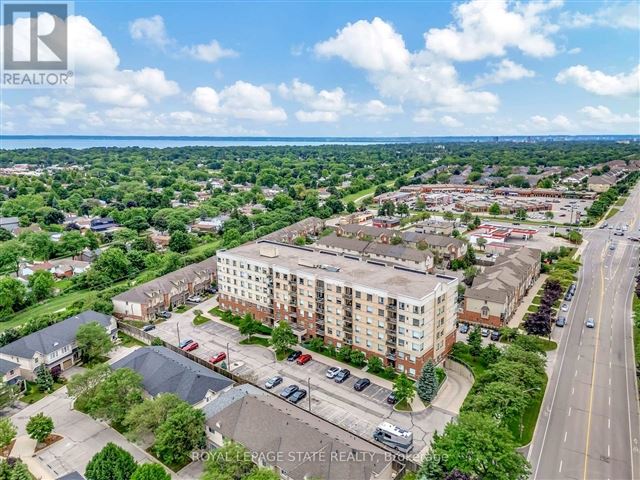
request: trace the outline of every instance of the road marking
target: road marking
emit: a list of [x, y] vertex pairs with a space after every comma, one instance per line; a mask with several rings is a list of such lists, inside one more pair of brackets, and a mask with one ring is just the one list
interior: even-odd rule
[[608, 418], [608, 429], [612, 428], [611, 427], [611, 420], [612, 419]]
[[576, 368], [574, 375], [574, 377], [577, 377], [578, 371]]
[[564, 439], [564, 443], [566, 443], [567, 437], [568, 432], [566, 431], [565, 430]]
[[573, 408], [569, 407], [568, 414], [569, 418], [571, 415], [572, 409]]
[[607, 457], [610, 457], [610, 445], [608, 445], [607, 448]]
[[562, 468], [563, 462], [561, 459], [559, 466], [559, 468], [558, 472], [560, 473], [562, 472]]
[[574, 393], [575, 388], [573, 387], [572, 386], [571, 395], [575, 394]]
[[608, 399], [608, 404], [610, 407], [611, 403], [611, 396], [609, 396]]

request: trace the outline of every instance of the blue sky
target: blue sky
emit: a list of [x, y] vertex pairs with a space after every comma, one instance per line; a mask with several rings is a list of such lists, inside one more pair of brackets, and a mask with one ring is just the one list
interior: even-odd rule
[[77, 82], [73, 89], [5, 89], [2, 93], [2, 134], [60, 134], [385, 136], [639, 133], [640, 41], [638, 2], [565, 2], [554, 0], [526, 3], [474, 0], [466, 2], [143, 2], [75, 1], [74, 14], [68, 21]]

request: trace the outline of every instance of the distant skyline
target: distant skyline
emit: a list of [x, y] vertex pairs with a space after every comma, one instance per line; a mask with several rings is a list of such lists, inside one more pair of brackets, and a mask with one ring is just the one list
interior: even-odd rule
[[460, 3], [438, 2], [281, 2], [140, 2], [76, 1], [68, 24], [76, 76], [74, 89], [3, 89], [0, 106], [2, 135], [131, 135], [371, 137], [640, 134], [640, 23], [638, 1], [577, 2], [545, 1], [526, 3], [475, 0]]

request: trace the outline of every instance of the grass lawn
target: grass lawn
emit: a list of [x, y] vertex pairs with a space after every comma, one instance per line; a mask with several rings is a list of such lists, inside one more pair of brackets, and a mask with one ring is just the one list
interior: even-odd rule
[[[345, 205], [349, 202], [357, 199], [366, 195], [368, 196], [373, 194], [376, 190], [376, 186], [373, 186], [366, 189], [344, 196], [342, 200]], [[404, 177], [411, 179], [415, 173], [416, 169], [414, 169], [407, 173]], [[385, 185], [391, 186], [395, 183], [395, 179], [385, 182]]]
[[176, 308], [173, 310], [177, 313], [183, 313], [189, 310], [193, 306], [185, 305], [181, 305]]
[[287, 359], [288, 355], [293, 351], [290, 349], [286, 350], [288, 351], [280, 352], [276, 352], [276, 357], [277, 361], [283, 361], [286, 357]]
[[[19, 399], [22, 401], [29, 404], [32, 404], [40, 400], [48, 395], [50, 393], [41, 392], [35, 383], [27, 381], [27, 387], [24, 395]], [[64, 386], [64, 383], [54, 382], [53, 391], [54, 391]]]
[[83, 363], [83, 367], [88, 368], [92, 368], [98, 365], [105, 363], [109, 360], [108, 357], [97, 357], [97, 358], [90, 360], [92, 361], [85, 362]]
[[397, 410], [404, 411], [412, 411], [411, 405], [407, 403], [406, 400], [396, 404], [395, 407]]
[[636, 366], [640, 366], [640, 299], [633, 293], [633, 307], [634, 323], [633, 332], [634, 338], [635, 354]]
[[145, 451], [149, 454], [155, 458], [163, 465], [167, 467], [172, 471], [173, 471], [175, 474], [192, 462], [191, 461], [188, 456], [184, 458], [181, 462], [173, 464], [166, 464], [161, 461], [156, 455], [153, 446], [146, 449]]
[[614, 205], [617, 207], [621, 207], [624, 206], [625, 203], [628, 197], [629, 196], [622, 196], [616, 201]]
[[615, 215], [619, 212], [619, 209], [617, 208], [612, 208], [606, 216], [605, 219], [607, 220], [614, 216]]
[[269, 347], [270, 343], [268, 338], [258, 337], [251, 337], [250, 339], [246, 338], [240, 341], [239, 344], [244, 345], [260, 345], [264, 347]]
[[119, 331], [118, 332], [118, 337], [121, 341], [121, 345], [122, 345], [126, 347], [143, 346], [147, 346], [144, 343], [130, 336], [123, 332]]
[[539, 391], [533, 402], [525, 411], [523, 415], [522, 428], [522, 435], [520, 435], [520, 427], [519, 422], [509, 426], [511, 432], [519, 446], [524, 446], [531, 442], [533, 435], [546, 388], [548, 378], [545, 374], [544, 384], [540, 392]]
[[210, 249], [215, 249], [219, 248], [222, 243], [222, 239], [219, 239], [212, 242], [205, 243], [201, 245], [195, 247], [190, 250], [189, 250], [188, 254], [191, 255], [196, 254], [203, 253]]
[[210, 321], [210, 319], [201, 315], [197, 315], [199, 316], [194, 317], [193, 322], [194, 325], [201, 325], [205, 323]]

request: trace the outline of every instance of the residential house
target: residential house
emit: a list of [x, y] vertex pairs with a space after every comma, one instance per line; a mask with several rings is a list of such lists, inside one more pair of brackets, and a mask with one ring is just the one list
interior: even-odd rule
[[392, 458], [384, 449], [283, 400], [251, 386], [243, 385], [232, 389], [205, 406], [207, 444], [212, 448], [219, 448], [228, 439], [239, 443], [249, 450], [259, 466], [272, 469], [284, 480], [305, 480], [314, 478], [326, 480], [390, 480], [395, 477]]
[[189, 296], [200, 293], [211, 286], [216, 279], [216, 258], [212, 257], [201, 262], [190, 265], [140, 285], [113, 297], [114, 313], [115, 317], [146, 321], [153, 320], [158, 312], [171, 309], [184, 304]]
[[84, 273], [90, 268], [91, 264], [89, 262], [65, 258], [67, 259], [61, 259], [51, 260], [43, 262], [29, 263], [24, 262], [19, 265], [18, 276], [23, 279], [27, 279], [37, 271], [43, 270], [48, 271], [58, 279], [69, 278]]
[[324, 230], [325, 224], [324, 220], [314, 217], [310, 217], [271, 233], [261, 238], [264, 240], [286, 243], [293, 243], [296, 238], [310, 236], [318, 236]]
[[601, 193], [606, 191], [617, 182], [617, 178], [613, 175], [598, 175], [589, 177], [587, 184], [590, 191]]
[[400, 219], [395, 217], [383, 216], [385, 217], [377, 217], [373, 218], [372, 223], [374, 227], [379, 228], [392, 228], [400, 226]]
[[499, 328], [505, 326], [515, 312], [522, 299], [539, 276], [541, 255], [539, 250], [526, 247], [511, 248], [498, 257], [493, 266], [488, 267], [473, 280], [473, 285], [465, 290], [463, 310], [459, 315], [459, 320], [493, 328]]
[[85, 247], [80, 254], [73, 257], [74, 260], [77, 260], [90, 263], [93, 263], [103, 251], [103, 249], [99, 248], [92, 250], [86, 247]]
[[98, 232], [102, 233], [110, 231], [119, 227], [119, 225], [112, 218], [107, 217], [101, 218], [92, 219], [90, 225], [90, 229], [94, 232]]
[[441, 235], [446, 235], [448, 236], [452, 234], [455, 227], [454, 222], [448, 221], [443, 221], [431, 219], [420, 223], [415, 225], [415, 231], [419, 233]]
[[201, 233], [216, 233], [222, 230], [224, 223], [231, 218], [229, 215], [224, 214], [216, 217], [209, 218], [196, 221], [191, 227], [192, 232]]
[[80, 361], [81, 353], [77, 348], [76, 341], [77, 330], [81, 325], [96, 322], [103, 326], [114, 342], [117, 337], [117, 326], [115, 318], [98, 312], [88, 310], [19, 339], [0, 348], [0, 359], [19, 364], [20, 373], [26, 380], [33, 380], [35, 376], [35, 370], [43, 365], [54, 373], [59, 373], [72, 367]]
[[212, 399], [219, 393], [234, 384], [232, 380], [216, 372], [189, 359], [183, 355], [165, 347], [159, 346], [151, 346], [138, 348], [126, 356], [118, 360], [111, 365], [111, 369], [128, 368], [142, 375], [142, 384], [145, 391], [154, 397], [162, 393], [172, 393], [193, 406], [200, 407]]
[[23, 382], [23, 379], [20, 372], [20, 365], [17, 363], [3, 359], [0, 359], [0, 373], [2, 376], [2, 380], [4, 384], [9, 385], [18, 385], [22, 386]]
[[0, 228], [3, 228], [13, 234], [18, 227], [19, 229], [19, 218], [17, 217], [0, 217]]

